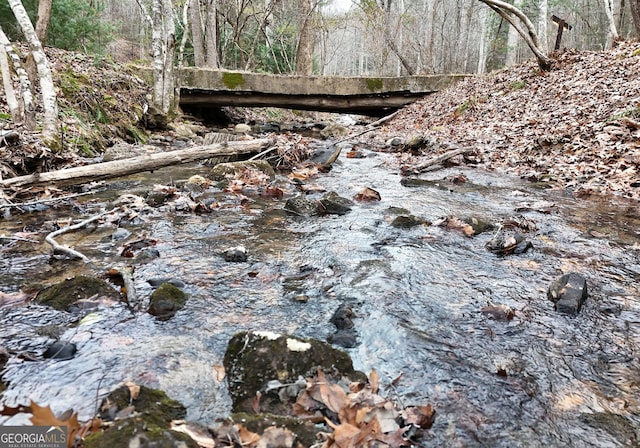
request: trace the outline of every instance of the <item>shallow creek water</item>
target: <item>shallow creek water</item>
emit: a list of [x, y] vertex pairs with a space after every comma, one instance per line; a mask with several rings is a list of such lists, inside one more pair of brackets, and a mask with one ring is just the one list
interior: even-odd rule
[[[61, 338], [78, 344], [77, 357], [67, 361], [10, 359], [2, 378], [11, 384], [0, 400], [6, 405], [27, 404], [30, 398], [59, 412], [72, 407], [85, 419], [93, 414], [100, 398], [124, 380], [161, 388], [188, 408], [188, 419], [208, 423], [231, 410], [224, 383], [217, 381], [215, 366], [221, 364], [228, 339], [240, 330], [268, 330], [324, 339], [335, 331], [329, 319], [340, 304], [349, 304], [357, 314], [358, 347], [349, 350], [357, 369], [379, 371], [386, 393], [404, 405], [432, 403], [438, 415], [425, 443], [429, 446], [541, 447], [546, 446], [605, 447], [630, 446], [640, 442], [640, 214], [636, 205], [574, 198], [535, 189], [520, 181], [467, 168], [442, 170], [422, 176], [436, 180], [463, 172], [470, 181], [458, 186], [442, 180], [437, 186], [404, 187], [388, 155], [372, 153], [362, 160], [341, 157], [331, 172], [310, 180], [349, 198], [368, 185], [381, 193], [380, 203], [357, 203], [348, 215], [304, 218], [287, 215], [282, 209], [292, 190], [282, 199], [251, 198], [249, 207], [228, 193], [219, 192], [222, 207], [210, 214], [199, 215], [160, 209], [129, 228], [132, 240], [145, 235], [158, 241], [159, 259], [135, 266], [135, 289], [143, 304], [152, 290], [146, 280], [166, 276], [184, 281], [189, 298], [187, 306], [171, 319], [160, 323], [143, 311], [133, 313], [122, 304], [105, 304], [78, 325], [70, 325], [82, 317], [29, 304], [0, 308], [0, 338], [10, 352], [41, 354], [52, 340], [37, 329], [48, 324], [68, 324]], [[114, 226], [69, 234], [59, 239], [90, 257], [96, 265], [51, 260], [42, 234], [29, 236], [38, 242], [1, 241], [0, 290], [9, 294], [31, 284], [47, 285], [79, 273], [96, 275], [126, 262], [118, 255], [123, 243], [110, 241]], [[390, 207], [402, 207], [433, 222], [442, 216], [479, 217], [498, 223], [508, 217], [523, 216], [534, 221], [539, 229], [527, 235], [535, 249], [521, 255], [497, 256], [484, 248], [492, 233], [467, 238], [457, 231], [434, 226], [399, 229], [390, 226]], [[202, 166], [191, 166], [161, 170], [119, 180], [101, 201], [83, 200], [77, 211], [66, 209], [19, 215], [0, 221], [0, 235], [36, 229], [61, 216], [86, 217], [109, 207], [103, 201], [124, 192], [140, 194], [155, 184], [166, 184], [207, 170]], [[587, 276], [591, 296], [577, 317], [556, 314], [545, 292], [552, 279], [572, 270]], [[238, 243], [247, 247], [249, 262], [225, 263], [219, 252]], [[517, 312], [511, 321], [496, 320], [479, 310], [489, 304], [507, 305]], [[554, 202], [551, 213], [515, 211], [518, 206], [542, 200]], [[305, 266], [314, 268], [304, 279], [298, 275]], [[301, 295], [309, 297], [305, 304], [294, 299]], [[401, 374], [401, 380], [393, 387], [389, 383]], [[18, 417], [0, 423], [13, 424]]]

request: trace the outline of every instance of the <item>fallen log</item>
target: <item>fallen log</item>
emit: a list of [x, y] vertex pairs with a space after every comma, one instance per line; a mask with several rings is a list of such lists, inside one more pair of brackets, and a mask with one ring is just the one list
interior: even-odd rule
[[161, 153], [157, 153], [90, 165], [76, 167], [0, 180], [0, 188], [32, 186], [41, 185], [72, 185], [112, 178], [145, 171], [149, 171], [172, 165], [188, 163], [220, 156], [228, 156], [258, 152], [273, 143], [268, 139], [256, 139], [245, 141], [231, 141], [224, 143], [201, 146]]
[[435, 165], [441, 164], [443, 162], [453, 157], [464, 154], [469, 153], [475, 150], [472, 148], [457, 148], [429, 159], [413, 167], [412, 171], [417, 172], [422, 172]]

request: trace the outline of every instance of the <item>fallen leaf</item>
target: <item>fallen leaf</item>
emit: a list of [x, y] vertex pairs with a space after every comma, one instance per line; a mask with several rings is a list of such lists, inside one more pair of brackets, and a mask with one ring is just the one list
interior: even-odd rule
[[325, 374], [320, 369], [318, 372], [318, 383], [323, 403], [327, 406], [328, 409], [337, 414], [339, 413], [341, 409], [347, 405], [347, 396], [345, 391], [337, 384], [330, 384], [327, 380]]
[[129, 389], [131, 400], [137, 400], [138, 397], [140, 392], [140, 386], [132, 382], [128, 381], [129, 382], [125, 382], [124, 386], [125, 386]]
[[243, 447], [248, 446], [252, 446], [256, 444], [260, 441], [260, 435], [252, 432], [246, 428], [242, 425], [236, 425], [239, 435]]
[[381, 200], [381, 196], [379, 192], [371, 188], [367, 187], [366, 187], [358, 193], [356, 194], [355, 199], [359, 201], [379, 201]]
[[376, 394], [378, 393], [379, 385], [379, 376], [375, 369], [372, 369], [369, 375], [369, 384], [371, 385], [372, 393]]
[[436, 412], [430, 404], [422, 406], [414, 406], [408, 407], [402, 411], [401, 415], [405, 424], [412, 424], [423, 429], [429, 429], [433, 424]]
[[64, 426], [67, 427], [67, 434], [68, 438], [67, 443], [67, 447], [70, 448], [75, 444], [75, 435], [77, 434], [81, 427], [78, 421], [77, 413], [73, 413], [68, 419], [62, 420], [58, 419], [48, 406], [46, 407], [42, 407], [31, 401], [30, 406], [33, 416], [29, 419], [34, 426], [49, 426], [60, 427]]

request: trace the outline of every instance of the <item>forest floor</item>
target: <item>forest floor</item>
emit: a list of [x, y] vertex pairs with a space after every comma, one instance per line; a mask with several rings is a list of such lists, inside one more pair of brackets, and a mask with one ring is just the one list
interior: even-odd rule
[[[421, 136], [426, 143], [421, 151], [404, 152], [399, 155], [400, 163], [408, 167], [419, 164], [422, 158], [431, 157], [458, 147], [468, 147], [474, 151], [465, 160], [490, 170], [502, 171], [579, 195], [602, 194], [640, 200], [640, 42], [621, 42], [612, 50], [598, 52], [566, 50], [552, 54], [555, 63], [552, 71], [541, 72], [533, 59], [516, 66], [481, 76], [470, 77], [445, 90], [431, 95], [405, 108], [392, 120], [374, 132], [358, 138], [362, 144], [388, 150], [387, 140], [397, 136], [406, 141], [414, 136]], [[47, 170], [88, 163], [108, 146], [118, 141], [143, 142], [150, 136], [144, 129], [143, 108], [149, 91], [134, 69], [83, 55], [48, 49], [58, 91], [65, 148], [63, 152], [52, 152], [38, 143], [37, 134], [23, 133], [18, 145], [0, 147], [0, 176], [6, 178], [39, 170]], [[274, 121], [273, 117], [247, 110], [232, 113], [235, 120]], [[0, 98], [0, 129], [13, 129], [3, 94]]]
[[[640, 42], [621, 42], [613, 50], [596, 52], [566, 50], [552, 54], [555, 63], [552, 71], [541, 72], [533, 59], [522, 64], [478, 77], [471, 77], [447, 89], [429, 96], [405, 108], [375, 136], [379, 144], [393, 136], [409, 137], [413, 135], [425, 135], [430, 156], [456, 147], [468, 147], [476, 151], [472, 159], [488, 169], [498, 170], [569, 191], [577, 195], [612, 194], [637, 200], [640, 196]], [[406, 164], [420, 163], [407, 155]]]

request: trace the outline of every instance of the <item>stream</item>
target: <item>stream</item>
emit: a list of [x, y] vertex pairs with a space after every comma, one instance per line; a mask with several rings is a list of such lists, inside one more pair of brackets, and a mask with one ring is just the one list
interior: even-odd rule
[[[143, 304], [152, 291], [148, 279], [168, 278], [181, 280], [189, 298], [186, 307], [169, 320], [160, 321], [143, 311], [133, 312], [122, 303], [104, 303], [88, 316], [57, 311], [31, 303], [0, 307], [0, 344], [10, 352], [32, 356], [11, 356], [1, 377], [10, 385], [0, 398], [0, 404], [13, 406], [34, 401], [60, 412], [72, 407], [83, 421], [93, 416], [100, 399], [125, 380], [161, 389], [188, 407], [188, 419], [206, 424], [231, 412], [225, 383], [215, 377], [231, 335], [244, 330], [267, 330], [324, 340], [336, 330], [329, 320], [339, 305], [349, 305], [356, 314], [357, 346], [348, 350], [356, 368], [368, 373], [373, 367], [379, 372], [384, 393], [406, 405], [431, 403], [437, 412], [435, 422], [424, 441], [425, 446], [550, 447], [638, 447], [640, 439], [640, 211], [636, 204], [610, 199], [577, 199], [561, 192], [537, 189], [526, 182], [468, 167], [446, 168], [421, 175], [434, 183], [413, 187], [403, 186], [393, 155], [365, 151], [366, 158], [347, 158], [343, 152], [331, 171], [307, 180], [350, 199], [367, 186], [380, 192], [381, 202], [356, 202], [349, 214], [304, 218], [285, 213], [284, 202], [299, 193], [283, 175], [278, 182], [287, 186], [284, 198], [242, 197], [213, 188], [211, 194], [221, 205], [208, 215], [175, 211], [165, 206], [143, 213], [123, 226], [133, 234], [123, 241], [113, 241], [115, 225], [103, 225], [60, 236], [59, 241], [87, 255], [94, 263], [52, 260], [43, 236], [68, 217], [80, 220], [106, 210], [121, 193], [144, 195], [156, 184], [168, 185], [208, 171], [203, 165], [173, 167], [111, 181], [100, 195], [79, 198], [72, 206], [59, 206], [0, 219], [0, 236], [22, 235], [27, 241], [0, 239], [0, 291], [10, 294], [29, 287], [44, 287], [77, 274], [100, 276], [111, 267], [124, 266], [131, 261], [119, 256], [124, 243], [145, 237], [155, 240], [160, 257], [135, 266], [133, 281]], [[484, 248], [493, 231], [466, 238], [461, 232], [435, 225], [404, 229], [390, 226], [397, 207], [433, 222], [445, 216], [476, 217], [496, 223], [515, 217], [533, 221], [537, 229], [526, 234], [534, 248], [520, 255], [499, 256]], [[552, 280], [567, 272], [579, 272], [588, 279], [589, 297], [577, 317], [557, 313], [545, 294]], [[72, 360], [43, 359], [41, 355], [53, 339], [48, 329], [63, 326], [60, 339], [77, 344], [78, 352]], [[220, 255], [225, 248], [244, 245], [250, 258], [244, 263], [228, 263]], [[480, 309], [489, 305], [505, 305], [516, 311], [512, 320], [498, 319]], [[22, 424], [21, 417], [0, 417], [0, 424]], [[467, 182], [456, 184], [442, 179], [463, 174]], [[545, 203], [545, 210], [537, 211], [535, 203]]]

